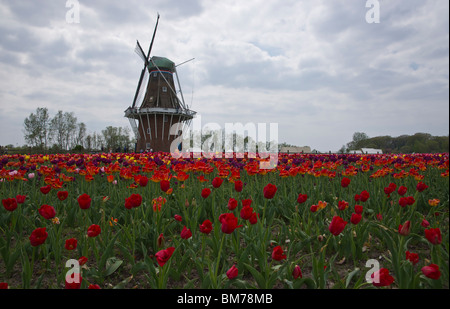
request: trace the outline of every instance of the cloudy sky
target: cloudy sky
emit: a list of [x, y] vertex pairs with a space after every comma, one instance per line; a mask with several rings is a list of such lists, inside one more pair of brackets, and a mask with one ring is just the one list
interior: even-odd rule
[[[194, 57], [196, 59], [177, 68], [186, 103], [200, 115], [202, 124], [216, 123], [225, 128], [225, 123], [278, 123], [278, 141], [308, 147], [322, 151], [335, 151], [351, 140], [354, 132], [364, 132], [371, 137], [383, 135], [396, 136], [424, 132], [440, 136], [449, 134], [449, 2], [445, 0], [201, 0], [79, 0], [79, 20], [73, 20], [75, 9], [65, 0], [0, 0], [0, 144], [23, 145], [23, 120], [39, 107], [47, 107], [52, 117], [58, 110], [74, 113], [79, 122], [84, 122], [89, 132], [99, 132], [108, 125], [130, 127], [123, 111], [131, 105], [143, 63], [134, 51], [136, 40], [148, 51], [158, 12], [160, 18], [152, 55], [167, 57], [177, 64]], [[372, 2], [379, 4], [379, 23], [368, 23], [366, 17], [376, 18], [376, 5], [370, 6]]]

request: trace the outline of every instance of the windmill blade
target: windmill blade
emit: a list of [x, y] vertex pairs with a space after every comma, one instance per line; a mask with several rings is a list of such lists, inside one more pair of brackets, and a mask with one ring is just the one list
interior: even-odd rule
[[[141, 72], [141, 74], [137, 87], [135, 95], [132, 106], [133, 109], [138, 101], [139, 103], [142, 97], [142, 96], [146, 89], [145, 85], [146, 85], [148, 77], [148, 70], [144, 67]], [[144, 87], [141, 86], [144, 85]]]
[[141, 105], [143, 98], [147, 90], [147, 87], [149, 78], [149, 74], [148, 70], [143, 70], [145, 71], [138, 94], [137, 98], [136, 99], [136, 103], [138, 106]]
[[148, 65], [148, 60], [145, 55], [144, 51], [142, 49], [141, 45], [140, 45], [138, 40], [135, 48], [135, 50], [136, 54], [143, 60], [146, 66]]
[[159, 18], [160, 16], [158, 12], [157, 19], [157, 20], [154, 31], [151, 43], [149, 47], [149, 49], [146, 59], [149, 59], [153, 44], [155, 37], [156, 32], [159, 21]]
[[193, 59], [190, 59], [181, 63], [180, 63], [174, 66], [176, 67], [180, 66], [195, 59], [196, 58], [191, 58]]
[[136, 53], [142, 58], [144, 59], [145, 65], [142, 71], [141, 70], [141, 75], [138, 84], [133, 102], [132, 107], [133, 109], [136, 105], [136, 104], [142, 95], [142, 92], [145, 91], [146, 87], [141, 87], [145, 76], [148, 75], [148, 70], [145, 70], [148, 66], [150, 54], [153, 44], [160, 16], [158, 12], [157, 20], [152, 39], [147, 56], [145, 57], [144, 53], [138, 41], [137, 40], [137, 45], [135, 49]]

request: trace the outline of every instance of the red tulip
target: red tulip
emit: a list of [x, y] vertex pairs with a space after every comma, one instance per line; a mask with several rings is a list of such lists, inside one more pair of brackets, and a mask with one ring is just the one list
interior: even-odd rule
[[180, 215], [176, 214], [175, 213], [174, 218], [175, 220], [181, 222], [182, 221], [182, 217]]
[[143, 187], [147, 186], [149, 180], [147, 176], [142, 175], [140, 176], [139, 177], [138, 182], [141, 187]]
[[371, 278], [373, 278], [373, 282], [372, 283], [373, 285], [378, 287], [387, 286], [391, 285], [394, 281], [394, 278], [389, 274], [389, 270], [385, 268], [381, 268], [380, 270], [373, 273], [372, 272]]
[[421, 223], [421, 226], [425, 228], [427, 228], [430, 224], [424, 217]]
[[160, 188], [163, 192], [167, 192], [170, 188], [170, 181], [166, 180], [161, 180], [160, 183]]
[[397, 185], [394, 183], [390, 183], [389, 186], [384, 188], [385, 195], [386, 193], [388, 196], [389, 197], [391, 193], [393, 193], [396, 189]]
[[257, 223], [259, 216], [260, 215], [255, 212], [254, 211], [249, 219], [250, 224], [252, 224], [253, 225]]
[[408, 205], [413, 205], [415, 202], [415, 200], [413, 196], [409, 196], [408, 195], [407, 200]]
[[335, 236], [339, 235], [344, 229], [347, 223], [347, 222], [342, 219], [342, 218], [338, 216], [334, 216], [329, 226], [329, 231]]
[[15, 198], [6, 198], [8, 199], [3, 199], [2, 202], [3, 205], [6, 210], [11, 212], [15, 210], [17, 207], [18, 206], [17, 201]]
[[350, 222], [355, 225], [356, 225], [360, 222], [362, 218], [361, 214], [355, 213], [353, 213], [351, 217]]
[[215, 177], [212, 182], [212, 186], [215, 188], [219, 188], [222, 184], [223, 183], [223, 179], [219, 177]]
[[410, 226], [411, 222], [408, 220], [402, 225], [400, 224], [398, 228], [398, 231], [400, 235], [405, 236], [409, 235], [410, 231]]
[[233, 210], [237, 207], [238, 203], [236, 199], [232, 198], [230, 198], [228, 202], [227, 207], [229, 210]]
[[425, 236], [429, 242], [435, 245], [441, 244], [442, 240], [442, 237], [441, 232], [439, 228], [432, 228], [425, 230]]
[[160, 248], [164, 245], [165, 241], [165, 239], [163, 233], [162, 233], [158, 236], [157, 240], [157, 244], [158, 248]]
[[58, 199], [61, 201], [65, 200], [68, 196], [68, 191], [58, 191], [57, 194]]
[[341, 201], [339, 201], [338, 204], [338, 209], [342, 211], [348, 208], [349, 204], [349, 203], [343, 200]]
[[410, 196], [406, 197], [401, 197], [398, 202], [401, 207], [404, 207], [408, 205], [413, 205], [415, 202], [415, 200], [413, 196]]
[[400, 186], [397, 192], [398, 192], [399, 195], [404, 196], [402, 195], [406, 194], [407, 190], [407, 187], [403, 186]]
[[286, 259], [287, 256], [285, 255], [281, 246], [277, 246], [273, 248], [272, 255], [272, 259], [279, 261]]
[[412, 253], [408, 251], [406, 251], [406, 260], [408, 260], [414, 265], [418, 263], [419, 259], [419, 255], [415, 253]]
[[241, 201], [243, 202], [242, 203], [243, 207], [250, 206], [251, 206], [252, 202], [253, 202], [252, 199], [245, 199]]
[[22, 204], [24, 203], [26, 199], [26, 195], [16, 195], [16, 200], [18, 204]]
[[230, 280], [238, 276], [238, 270], [234, 264], [226, 273], [227, 276]]
[[302, 278], [302, 272], [299, 266], [297, 264], [294, 268], [293, 272], [292, 274], [294, 279], [301, 278]]
[[48, 194], [50, 192], [51, 188], [51, 186], [49, 185], [41, 187], [40, 186], [40, 191], [44, 194]]
[[200, 226], [200, 232], [205, 234], [209, 234], [212, 230], [212, 222], [210, 220], [206, 219]]
[[99, 225], [93, 224], [88, 228], [87, 232], [87, 236], [90, 237], [94, 237], [98, 236], [101, 232], [101, 229]]
[[180, 235], [182, 239], [190, 239], [188, 238], [192, 237], [192, 233], [189, 228], [188, 230], [185, 225], [184, 228], [182, 230]]
[[209, 188], [204, 188], [203, 190], [202, 188], [201, 196], [205, 199], [210, 195], [211, 191]]
[[90, 208], [91, 204], [91, 198], [88, 194], [84, 193], [85, 194], [80, 195], [77, 200], [80, 208], [82, 209], [86, 209]]
[[42, 205], [39, 209], [38, 211], [41, 216], [48, 220], [54, 218], [56, 214], [56, 213], [55, 209], [51, 206], [47, 205]]
[[79, 265], [81, 266], [87, 263], [88, 259], [84, 256], [81, 256], [78, 260]]
[[97, 284], [89, 284], [88, 289], [101, 289], [99, 285]]
[[168, 261], [172, 255], [175, 249], [174, 247], [169, 247], [169, 248], [162, 250], [158, 251], [155, 255], [156, 258], [158, 263], [162, 268]]
[[243, 207], [240, 212], [240, 217], [245, 220], [251, 219], [250, 218], [253, 212], [253, 208], [247, 205]]
[[234, 187], [236, 192], [241, 192], [243, 189], [243, 184], [241, 180], [237, 180], [236, 182], [235, 180]]
[[354, 208], [355, 213], [360, 214], [362, 214], [363, 210], [363, 206], [359, 205], [355, 205]]
[[419, 182], [416, 187], [416, 190], [419, 192], [421, 192], [428, 188], [428, 186], [422, 182]]
[[440, 278], [441, 274], [440, 269], [439, 271], [439, 266], [435, 264], [431, 264], [427, 266], [424, 266], [421, 270], [424, 275], [429, 278], [436, 280]]
[[73, 238], [72, 238], [65, 240], [65, 248], [68, 250], [72, 250], [76, 249], [77, 245], [77, 239]]
[[360, 201], [364, 202], [367, 201], [370, 196], [369, 192], [368, 192], [365, 190], [363, 190], [360, 194]]
[[35, 247], [40, 245], [43, 244], [48, 236], [48, 234], [45, 227], [41, 228], [38, 228], [34, 230], [31, 234], [29, 238], [31, 245]]
[[349, 178], [345, 177], [341, 180], [341, 186], [344, 188], [346, 188], [350, 183], [351, 182]]
[[238, 218], [232, 213], [224, 213], [219, 216], [219, 221], [221, 224], [221, 229], [223, 233], [230, 234], [237, 228], [242, 227], [242, 225], [238, 225]]
[[297, 200], [298, 203], [301, 204], [305, 202], [306, 202], [307, 198], [308, 198], [307, 194], [299, 194]]
[[274, 185], [270, 183], [266, 185], [263, 190], [264, 197], [267, 199], [272, 199], [274, 197], [277, 190], [277, 187]]
[[142, 201], [142, 196], [139, 194], [131, 194], [131, 196], [125, 199], [125, 208], [129, 209], [137, 207], [141, 205]]

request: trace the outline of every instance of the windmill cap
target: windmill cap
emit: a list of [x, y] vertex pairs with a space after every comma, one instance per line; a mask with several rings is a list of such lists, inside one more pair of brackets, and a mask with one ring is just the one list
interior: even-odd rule
[[152, 58], [151, 56], [151, 60], [149, 63], [149, 68], [150, 70], [155, 69], [157, 69], [156, 66], [161, 70], [164, 69], [173, 72], [175, 71], [175, 63], [170, 60], [167, 58], [163, 57], [153, 56]]

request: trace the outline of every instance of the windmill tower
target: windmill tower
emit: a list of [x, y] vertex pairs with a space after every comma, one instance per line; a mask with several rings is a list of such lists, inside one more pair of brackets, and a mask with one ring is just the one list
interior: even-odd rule
[[[170, 152], [170, 148], [174, 139], [178, 137], [179, 130], [183, 130], [184, 126], [188, 125], [196, 113], [185, 104], [177, 72], [176, 67], [193, 59], [189, 60], [177, 65], [166, 57], [150, 56], [159, 20], [159, 13], [157, 20], [152, 39], [147, 55], [143, 51], [141, 46], [138, 40], [135, 51], [141, 57], [144, 62], [144, 67], [142, 70], [132, 105], [125, 111], [125, 115], [129, 120], [136, 137], [136, 152], [154, 150], [152, 151]], [[170, 128], [176, 124], [177, 131], [177, 135], [170, 135]]]

